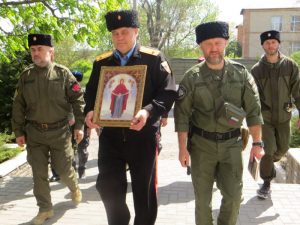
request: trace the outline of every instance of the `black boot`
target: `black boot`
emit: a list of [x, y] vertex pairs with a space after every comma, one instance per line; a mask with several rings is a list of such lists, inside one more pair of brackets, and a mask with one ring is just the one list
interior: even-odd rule
[[260, 189], [257, 190], [257, 196], [261, 199], [267, 199], [270, 193], [271, 193], [270, 186], [270, 181], [264, 181], [264, 182]]
[[85, 178], [85, 167], [78, 167], [78, 174], [80, 179], [83, 178]]

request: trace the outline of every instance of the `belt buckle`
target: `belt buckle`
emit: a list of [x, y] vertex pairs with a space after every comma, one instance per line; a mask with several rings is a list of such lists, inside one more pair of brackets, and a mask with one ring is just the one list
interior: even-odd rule
[[48, 124], [44, 123], [41, 124], [42, 129], [47, 130], [48, 128]]
[[215, 139], [218, 140], [222, 140], [223, 138], [223, 134], [219, 133], [216, 133]]

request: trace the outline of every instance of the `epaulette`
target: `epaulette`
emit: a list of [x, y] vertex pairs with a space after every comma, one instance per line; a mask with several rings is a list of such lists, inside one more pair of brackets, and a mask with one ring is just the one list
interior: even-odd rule
[[24, 76], [24, 74], [27, 74], [28, 76], [29, 72], [28, 71], [33, 68], [34, 68], [34, 64], [31, 64], [26, 67], [25, 68], [20, 74], [20, 76]]
[[56, 63], [55, 62], [54, 67], [57, 67], [63, 69], [69, 70], [66, 66]]
[[110, 57], [113, 53], [112, 51], [109, 51], [104, 53], [100, 55], [99, 54], [96, 58], [96, 61], [99, 61], [106, 58]]
[[242, 64], [233, 60], [229, 60], [232, 65], [240, 67], [244, 69], [246, 69], [246, 67]]
[[154, 55], [156, 56], [160, 54], [160, 51], [158, 49], [142, 46], [141, 46], [139, 50], [139, 51], [147, 54]]

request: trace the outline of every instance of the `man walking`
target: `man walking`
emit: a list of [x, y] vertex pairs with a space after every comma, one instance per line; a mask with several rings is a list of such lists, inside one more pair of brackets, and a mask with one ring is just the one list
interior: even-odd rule
[[[298, 110], [300, 109], [300, 83], [299, 70], [297, 64], [291, 59], [282, 54], [279, 50], [281, 40], [280, 39], [280, 32], [272, 30], [261, 33], [260, 38], [262, 47], [265, 53], [258, 63], [255, 64], [251, 70], [251, 72], [254, 77], [259, 90], [262, 114], [264, 120], [264, 124], [262, 127], [262, 138], [264, 142], [265, 155], [263, 157], [260, 163], [260, 175], [264, 182], [260, 189], [256, 192], [258, 197], [264, 199], [268, 198], [270, 191], [270, 186], [272, 179], [277, 175], [274, 167], [274, 163], [280, 160], [285, 155], [289, 148], [290, 132], [290, 122], [293, 108], [293, 104], [295, 104]], [[300, 124], [298, 119], [298, 126]]]
[[199, 24], [196, 28], [196, 41], [204, 54], [205, 60], [196, 65], [186, 72], [178, 90], [178, 98], [175, 103], [174, 115], [175, 123], [175, 130], [178, 134], [179, 146], [179, 160], [183, 167], [189, 166], [189, 155], [191, 159], [191, 172], [195, 195], [195, 220], [197, 225], [213, 225], [211, 204], [213, 185], [215, 181], [223, 196], [217, 223], [219, 225], [235, 225], [239, 211], [241, 201], [243, 165], [242, 153], [241, 127], [245, 117], [254, 142], [250, 155], [259, 158], [263, 155], [263, 149], [261, 145], [261, 128], [262, 120], [258, 92], [253, 78], [248, 72], [244, 66], [233, 61], [224, 59], [224, 54], [229, 36], [227, 23], [218, 21]]
[[156, 136], [159, 126], [159, 120], [161, 115], [168, 112], [171, 108], [176, 96], [175, 78], [172, 74], [167, 62], [165, 58], [159, 50], [154, 49], [141, 46], [137, 43], [139, 28], [138, 15], [136, 11], [132, 10], [123, 10], [121, 11], [110, 11], [105, 16], [107, 28], [112, 33], [112, 40], [115, 50], [101, 55], [98, 58], [94, 63], [92, 73], [89, 81], [86, 87], [86, 105], [85, 109], [87, 125], [91, 128], [96, 128], [99, 126], [92, 122], [94, 108], [101, 68], [105, 66], [122, 66], [143, 65], [147, 65], [146, 79], [143, 94], [142, 109], [137, 112], [133, 119], [129, 128], [116, 127], [104, 127], [99, 138], [99, 156], [98, 161], [99, 173], [96, 185], [106, 210], [109, 225], [128, 225], [130, 220], [130, 215], [128, 207], [126, 203], [127, 181], [126, 174], [126, 165], [129, 166], [134, 203], [135, 214], [134, 225], [154, 225], [157, 215], [156, 171], [157, 169], [157, 145]]
[[27, 144], [27, 159], [32, 168], [34, 186], [33, 190], [39, 209], [37, 216], [33, 218], [32, 224], [37, 225], [42, 224], [47, 219], [52, 217], [53, 213], [48, 176], [48, 169], [49, 157], [51, 157], [51, 164], [60, 176], [62, 182], [70, 189], [73, 202], [77, 205], [81, 200], [81, 192], [78, 185], [76, 175], [72, 166], [73, 152], [71, 141], [71, 134], [68, 122], [68, 115], [72, 108], [75, 118], [75, 122], [74, 137], [78, 143], [83, 138], [83, 124], [84, 120], [83, 111], [84, 102], [83, 98], [83, 94], [79, 85], [72, 73], [65, 67], [57, 64], [53, 62], [54, 50], [51, 36], [46, 34], [30, 34], [28, 37], [28, 44], [30, 48], [33, 64], [23, 71], [20, 76], [13, 104], [12, 117], [12, 127], [16, 137], [17, 144], [20, 146]]

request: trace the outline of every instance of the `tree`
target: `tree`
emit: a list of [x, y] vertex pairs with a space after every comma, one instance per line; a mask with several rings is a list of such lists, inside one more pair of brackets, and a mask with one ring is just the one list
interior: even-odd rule
[[126, 0], [80, 0], [76, 1], [72, 0], [26, 0], [14, 1], [0, 1], [0, 49], [0, 60], [8, 62], [11, 59], [16, 58], [18, 53], [27, 50], [27, 37], [28, 33], [48, 33], [53, 35], [56, 42], [63, 40], [67, 36], [73, 36], [76, 41], [82, 43], [86, 42], [90, 46], [94, 47], [99, 45], [99, 43], [107, 42], [107, 32], [103, 16], [107, 11], [127, 6]]
[[[175, 48], [183, 44], [191, 48], [195, 47], [195, 36], [194, 32], [195, 26], [203, 22], [217, 19], [216, 18], [218, 13], [217, 7], [208, 0], [151, 0], [140, 0], [140, 5], [142, 12], [145, 16], [146, 20], [143, 20], [143, 16], [141, 22], [146, 25], [147, 32], [149, 36], [150, 45], [159, 49], [166, 48]], [[145, 41], [145, 36], [140, 38]], [[142, 35], [146, 32], [140, 32]]]
[[226, 53], [224, 54], [228, 57], [233, 58], [241, 57], [242, 55], [242, 48], [240, 44], [235, 40], [231, 40], [226, 48]]
[[297, 52], [293, 52], [290, 57], [298, 64], [298, 67], [300, 67], [300, 51], [295, 51]]

